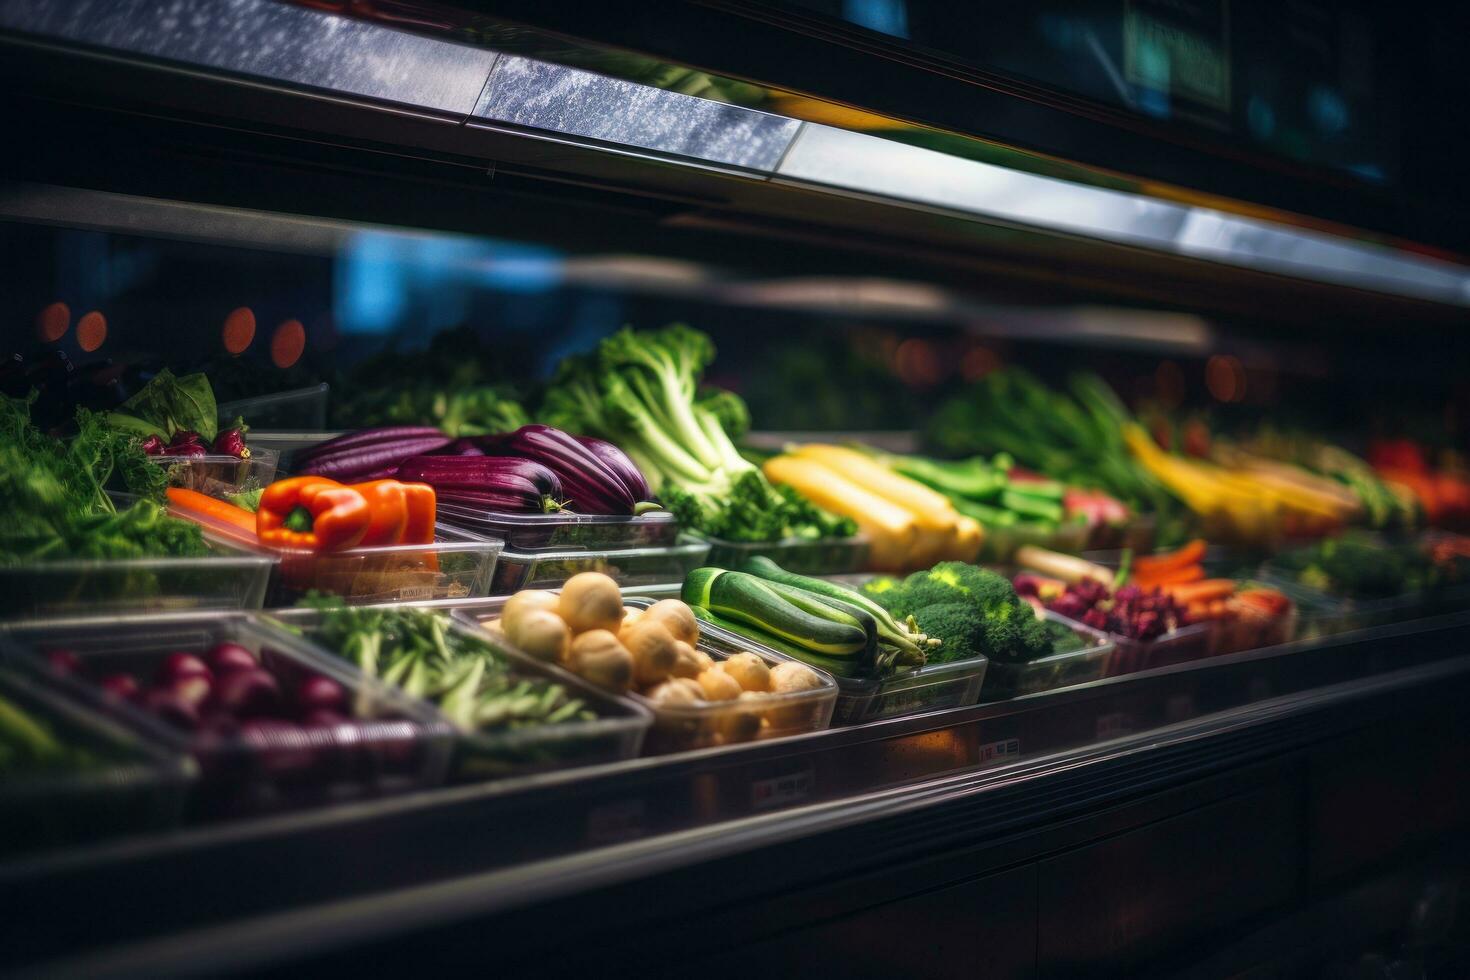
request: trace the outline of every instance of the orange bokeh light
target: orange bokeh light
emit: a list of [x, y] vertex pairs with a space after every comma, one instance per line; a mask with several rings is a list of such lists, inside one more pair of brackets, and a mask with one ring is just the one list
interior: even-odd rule
[[1206, 386], [1210, 393], [1216, 400], [1228, 403], [1241, 401], [1245, 394], [1245, 376], [1243, 367], [1239, 359], [1232, 355], [1217, 355], [1210, 356], [1206, 364], [1205, 374]]
[[93, 352], [100, 348], [107, 338], [108, 327], [104, 315], [98, 311], [91, 311], [82, 316], [77, 323], [76, 329], [77, 341], [82, 350], [88, 352]]
[[895, 367], [898, 377], [906, 384], [917, 387], [925, 387], [935, 385], [943, 377], [942, 368], [938, 354], [931, 342], [917, 338], [909, 338], [898, 345], [895, 356]]
[[71, 313], [66, 303], [58, 301], [45, 306], [37, 315], [36, 324], [37, 335], [42, 342], [52, 343], [63, 338], [70, 327]]
[[300, 321], [295, 319], [289, 319], [279, 324], [273, 334], [270, 345], [272, 361], [276, 367], [283, 370], [292, 366], [299, 360], [304, 350], [306, 339], [304, 327]]
[[239, 355], [249, 348], [254, 339], [256, 328], [256, 320], [253, 311], [248, 307], [241, 307], [232, 311], [226, 316], [222, 329], [222, 341], [225, 348], [231, 355]]
[[993, 372], [1001, 367], [1001, 360], [995, 352], [983, 346], [975, 346], [966, 351], [962, 357], [960, 367], [962, 377], [968, 382], [974, 382]]

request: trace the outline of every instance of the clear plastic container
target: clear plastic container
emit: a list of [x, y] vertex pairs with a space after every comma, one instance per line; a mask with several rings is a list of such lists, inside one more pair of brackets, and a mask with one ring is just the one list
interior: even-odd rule
[[327, 382], [302, 388], [237, 400], [218, 405], [218, 417], [227, 424], [239, 416], [254, 429], [266, 427], [317, 430], [325, 428], [329, 390]]
[[869, 552], [869, 541], [863, 534], [847, 538], [791, 539], [775, 542], [737, 542], [707, 537], [710, 547], [707, 563], [720, 568], [739, 568], [742, 563], [753, 557], [768, 557], [788, 571], [806, 575], [829, 575], [856, 572], [865, 568]]
[[1043, 614], [1049, 620], [1063, 624], [1083, 639], [1085, 646], [1078, 650], [1055, 654], [1020, 664], [995, 660], [990, 662], [981, 696], [981, 701], [998, 701], [1097, 681], [1105, 676], [1115, 647], [1114, 640], [1107, 635], [1048, 611]]
[[[645, 746], [645, 754], [673, 752], [774, 738], [825, 729], [831, 720], [838, 692], [834, 678], [820, 669], [812, 668], [822, 683], [818, 688], [794, 693], [774, 694], [755, 699], [672, 706], [659, 704], [635, 692], [628, 696], [649, 709], [654, 718]], [[701, 623], [698, 648], [716, 660], [724, 660], [736, 653], [751, 651], [772, 667], [783, 660], [779, 655], [709, 623]], [[624, 599], [628, 607], [646, 609], [655, 601], [637, 596]]]
[[1213, 621], [1215, 631], [1213, 652], [1216, 656], [1279, 645], [1296, 639], [1299, 617], [1297, 608], [1294, 602], [1283, 615], [1271, 617], [1241, 617]]
[[[1107, 663], [1106, 675], [1110, 677], [1208, 658], [1213, 655], [1215, 647], [1215, 624], [1210, 622], [1189, 625], [1150, 641], [1140, 641], [1112, 633], [1106, 634], [1116, 645]], [[1060, 615], [1059, 619], [1076, 628], [1088, 628], [1081, 624]]]
[[[486, 645], [492, 656], [512, 664], [514, 676], [557, 682], [595, 711], [596, 719], [494, 731], [456, 732], [449, 771], [452, 782], [477, 781], [622, 760], [637, 756], [653, 718], [642, 705], [598, 689], [565, 670], [535, 660], [509, 646], [499, 637], [462, 616], [438, 612], [450, 629], [461, 632]], [[308, 642], [319, 644], [322, 639], [318, 630], [321, 614], [311, 609], [281, 611], [280, 620], [302, 631]], [[322, 654], [334, 658], [344, 655], [322, 645]], [[442, 720], [437, 709], [425, 702], [418, 702]]]
[[491, 592], [497, 595], [507, 595], [523, 589], [559, 588], [566, 579], [579, 572], [596, 571], [609, 575], [624, 587], [651, 586], [682, 582], [689, 572], [707, 563], [710, 546], [707, 541], [682, 536], [673, 546], [614, 550], [501, 551], [496, 567]]
[[1061, 524], [1055, 529], [1043, 530], [1024, 524], [1007, 527], [987, 525], [980, 555], [980, 561], [995, 563], [1009, 563], [1019, 548], [1028, 545], [1032, 545], [1068, 554], [1078, 554], [1086, 547], [1091, 531], [1084, 522], [1074, 521]]
[[116, 560], [70, 559], [13, 566], [0, 566], [0, 618], [10, 619], [48, 615], [71, 616], [114, 612], [208, 609], [228, 610], [257, 609], [263, 606], [275, 564], [274, 559], [215, 541], [208, 541], [213, 555], [196, 557], [168, 557]]
[[566, 511], [548, 514], [505, 512], [446, 504], [439, 506], [440, 521], [487, 536], [504, 540], [508, 549], [515, 551], [554, 550], [558, 551], [631, 549], [673, 545], [678, 539], [679, 526], [673, 515], [666, 511], [654, 511], [636, 516], [583, 514]]
[[[432, 786], [442, 781], [452, 733], [436, 712], [390, 688], [367, 681], [337, 659], [321, 655], [298, 637], [246, 615], [189, 615], [95, 618], [20, 625], [7, 629], [3, 639], [18, 660], [54, 683], [57, 689], [120, 722], [145, 740], [196, 760], [201, 774], [195, 799], [196, 811], [204, 816], [265, 812], [295, 805], [328, 802]], [[208, 708], [193, 730], [170, 722], [140, 704], [107, 695], [99, 681], [112, 674], [127, 674], [149, 689], [164, 659], [177, 650], [201, 656], [221, 641], [243, 645], [279, 684], [280, 706], [254, 721], [207, 722]], [[302, 706], [293, 702], [305, 678], [325, 675], [346, 690], [347, 706], [334, 723], [309, 724]], [[72, 673], [57, 672], [46, 655], [61, 649], [77, 655], [81, 666]]]
[[273, 481], [278, 468], [279, 454], [276, 450], [251, 447], [251, 458], [243, 459], [226, 455], [211, 455], [191, 457], [154, 456], [148, 458], [167, 469], [170, 485], [196, 491], [217, 498], [266, 487]]
[[0, 670], [0, 700], [39, 724], [67, 750], [81, 756], [58, 766], [29, 770], [8, 770], [0, 784], [0, 812], [3, 816], [4, 833], [0, 835], [0, 855], [5, 856], [136, 832], [165, 829], [177, 822], [195, 766], [189, 760], [142, 741], [122, 727], [54, 689], [44, 678], [29, 677], [13, 670]]
[[479, 597], [488, 594], [502, 542], [480, 537], [445, 524], [437, 524], [434, 544], [361, 547], [333, 552], [269, 548], [231, 526], [195, 513], [175, 515], [200, 522], [211, 544], [240, 548], [271, 559], [273, 569], [265, 599], [268, 606], [290, 606], [311, 591], [337, 595], [352, 604], [363, 604]]

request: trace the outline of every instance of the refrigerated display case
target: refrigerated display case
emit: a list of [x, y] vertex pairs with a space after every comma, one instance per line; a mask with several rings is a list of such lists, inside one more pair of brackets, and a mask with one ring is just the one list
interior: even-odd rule
[[[51, 974], [472, 967], [674, 975], [817, 971], [864, 976], [1303, 971], [1382, 951], [1449, 976], [1466, 961], [1466, 919], [1453, 905], [1466, 873], [1466, 556], [1452, 538], [1465, 450], [1470, 262], [1413, 149], [1427, 137], [1394, 114], [1294, 141], [1259, 126], [1270, 66], [1305, 41], [1270, 40], [1281, 15], [1217, 4], [1226, 25], [1138, 3], [1119, 14], [1050, 3], [991, 23], [1028, 41], [999, 51], [918, 5], [800, 3], [546, 4], [0, 1], [4, 120], [15, 150], [0, 161], [4, 394], [24, 398], [39, 437], [67, 447], [77, 409], [108, 413], [162, 372], [207, 375], [220, 430], [242, 417], [257, 458], [195, 480], [196, 462], [164, 463], [178, 484], [216, 498], [259, 490], [328, 438], [370, 426], [431, 426], [459, 446], [552, 415], [546, 397], [617, 329], [689, 322], [719, 351], [702, 378], [742, 407], [715, 417], [743, 454], [719, 464], [758, 474], [815, 446], [862, 446], [864, 463], [804, 475], [859, 485], [820, 492], [800, 534], [691, 532], [711, 514], [656, 483], [665, 510], [615, 516], [442, 503], [437, 544], [406, 546], [415, 567], [320, 574], [356, 556], [295, 557], [214, 537], [215, 556], [16, 561], [4, 534], [0, 686], [109, 764], [32, 783], [0, 767], [0, 803], [26, 822], [0, 853], [6, 968]], [[1011, 563], [1026, 545], [1073, 554], [1124, 543], [1128, 552], [1084, 556], [1174, 598], [1196, 621], [1159, 635], [1135, 619], [1119, 634], [1046, 614], [1067, 638], [1022, 656], [972, 624], [975, 649], [926, 647], [927, 665], [848, 665], [774, 632], [703, 627], [704, 671], [740, 652], [815, 665], [809, 691], [732, 686], [728, 698], [667, 703], [500, 650], [518, 670], [480, 730], [451, 730], [456, 696], [357, 648], [320, 648], [319, 612], [285, 608], [326, 586], [365, 618], [401, 606], [438, 610], [438, 629], [475, 636], [519, 589], [554, 589], [583, 571], [612, 575], [636, 614], [681, 591], [695, 567], [749, 568], [755, 556], [851, 585], [952, 560]], [[412, 721], [406, 749], [261, 711], [281, 738], [253, 756], [250, 780], [205, 761], [247, 737], [211, 726], [183, 736], [138, 705], [61, 675], [44, 651], [154, 661], [189, 644], [236, 637], [343, 684], [360, 717]], [[901, 473], [918, 456], [985, 456], [972, 481], [913, 480], [947, 510], [903, 539], [875, 513], [866, 465]], [[1295, 554], [1368, 526], [1417, 585], [1409, 599], [1356, 597]], [[1368, 463], [1370, 438], [1431, 443], [1427, 496]], [[1397, 56], [1383, 55], [1384, 77], [1301, 111], [1401, 106]], [[1345, 64], [1391, 34], [1373, 12], [1353, 8], [1325, 60]], [[570, 690], [589, 717], [549, 732], [518, 715]], [[1202, 528], [1212, 536], [1193, 581], [1157, 571]], [[1247, 620], [1224, 606], [1252, 588], [1284, 596], [1281, 615]], [[1068, 377], [1083, 370], [1127, 404], [1113, 417]], [[1265, 67], [1221, 92], [1198, 78], [1252, 59]], [[1148, 43], [1196, 75], [1163, 85]], [[1285, 91], [1325, 86], [1316, 63], [1288, 73]], [[1097, 89], [1097, 66], [1125, 59], [1121, 86]], [[884, 623], [843, 607], [874, 649]], [[1123, 459], [1131, 477], [1078, 475]]]

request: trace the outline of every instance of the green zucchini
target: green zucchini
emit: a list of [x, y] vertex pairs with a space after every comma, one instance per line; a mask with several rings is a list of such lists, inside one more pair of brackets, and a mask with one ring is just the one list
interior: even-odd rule
[[683, 586], [682, 599], [690, 605], [702, 607], [724, 618], [744, 623], [820, 654], [837, 657], [865, 655], [864, 659], [870, 659], [875, 647], [875, 628], [869, 631], [857, 617], [814, 601], [798, 606], [754, 576], [715, 568], [700, 568], [690, 573]]
[[696, 618], [725, 630], [733, 635], [765, 646], [778, 653], [827, 672], [836, 677], [857, 679], [878, 676], [890, 669], [886, 661], [881, 660], [876, 670], [853, 657], [832, 657], [823, 655], [784, 640], [748, 625], [728, 619], [699, 606], [691, 606]]
[[851, 588], [829, 581], [789, 572], [767, 557], [754, 557], [742, 565], [742, 571], [772, 583], [813, 593], [820, 597], [859, 608], [875, 621], [879, 639], [900, 649], [911, 657], [917, 655], [921, 662], [924, 655], [921, 644], [924, 640], [923, 635], [907, 628], [895, 619], [889, 611], [869, 597]]

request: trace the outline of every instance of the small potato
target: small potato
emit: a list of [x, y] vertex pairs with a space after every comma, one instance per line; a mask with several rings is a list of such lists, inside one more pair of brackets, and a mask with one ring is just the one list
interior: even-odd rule
[[634, 607], [630, 607], [624, 606], [624, 617], [621, 626], [621, 630], [626, 630], [640, 620], [645, 614], [644, 610]]
[[697, 680], [704, 694], [705, 700], [712, 701], [725, 701], [737, 699], [742, 692], [738, 682], [732, 677], [722, 671], [711, 668], [700, 674]]
[[663, 624], [676, 639], [693, 646], [697, 644], [699, 636], [699, 624], [690, 606], [678, 599], [664, 599], [653, 604], [644, 615]]
[[761, 693], [768, 692], [771, 688], [771, 670], [761, 658], [751, 652], [743, 652], [732, 655], [719, 665], [724, 672], [735, 678], [744, 691]]
[[770, 690], [774, 693], [793, 693], [821, 688], [822, 682], [818, 674], [808, 665], [794, 661], [785, 661], [770, 669]]
[[506, 600], [501, 613], [500, 626], [509, 640], [519, 646], [519, 641], [515, 639], [522, 619], [527, 614], [534, 611], [545, 611], [556, 613], [560, 600], [558, 596], [552, 592], [537, 590], [525, 590], [516, 593]]
[[713, 663], [707, 655], [695, 649], [687, 643], [675, 640], [674, 644], [675, 660], [672, 670], [673, 676], [681, 678], [696, 678], [705, 670], [710, 668]]
[[584, 572], [573, 576], [565, 582], [558, 602], [558, 612], [576, 635], [591, 630], [606, 630], [616, 634], [620, 629], [624, 615], [621, 593], [613, 579], [604, 574], [596, 572]]
[[721, 721], [721, 733], [726, 743], [731, 743], [748, 741], [757, 737], [765, 724], [761, 704], [766, 699], [764, 695], [756, 692], [744, 692], [738, 697], [742, 709], [731, 712]]
[[644, 621], [622, 631], [621, 640], [634, 659], [634, 679], [638, 686], [647, 687], [660, 683], [671, 676], [677, 660], [676, 641], [665, 627], [656, 621]]
[[613, 692], [620, 693], [628, 690], [632, 683], [634, 666], [632, 656], [612, 632], [600, 629], [585, 632], [575, 637], [570, 645], [566, 666], [588, 681]]
[[655, 686], [647, 692], [646, 696], [661, 706], [692, 706], [703, 702], [703, 691], [697, 682], [686, 678], [675, 678]]
[[534, 610], [522, 614], [518, 622], [517, 636], [511, 642], [524, 652], [544, 662], [559, 663], [566, 659], [571, 640], [570, 631], [565, 622], [556, 613], [546, 610]]

